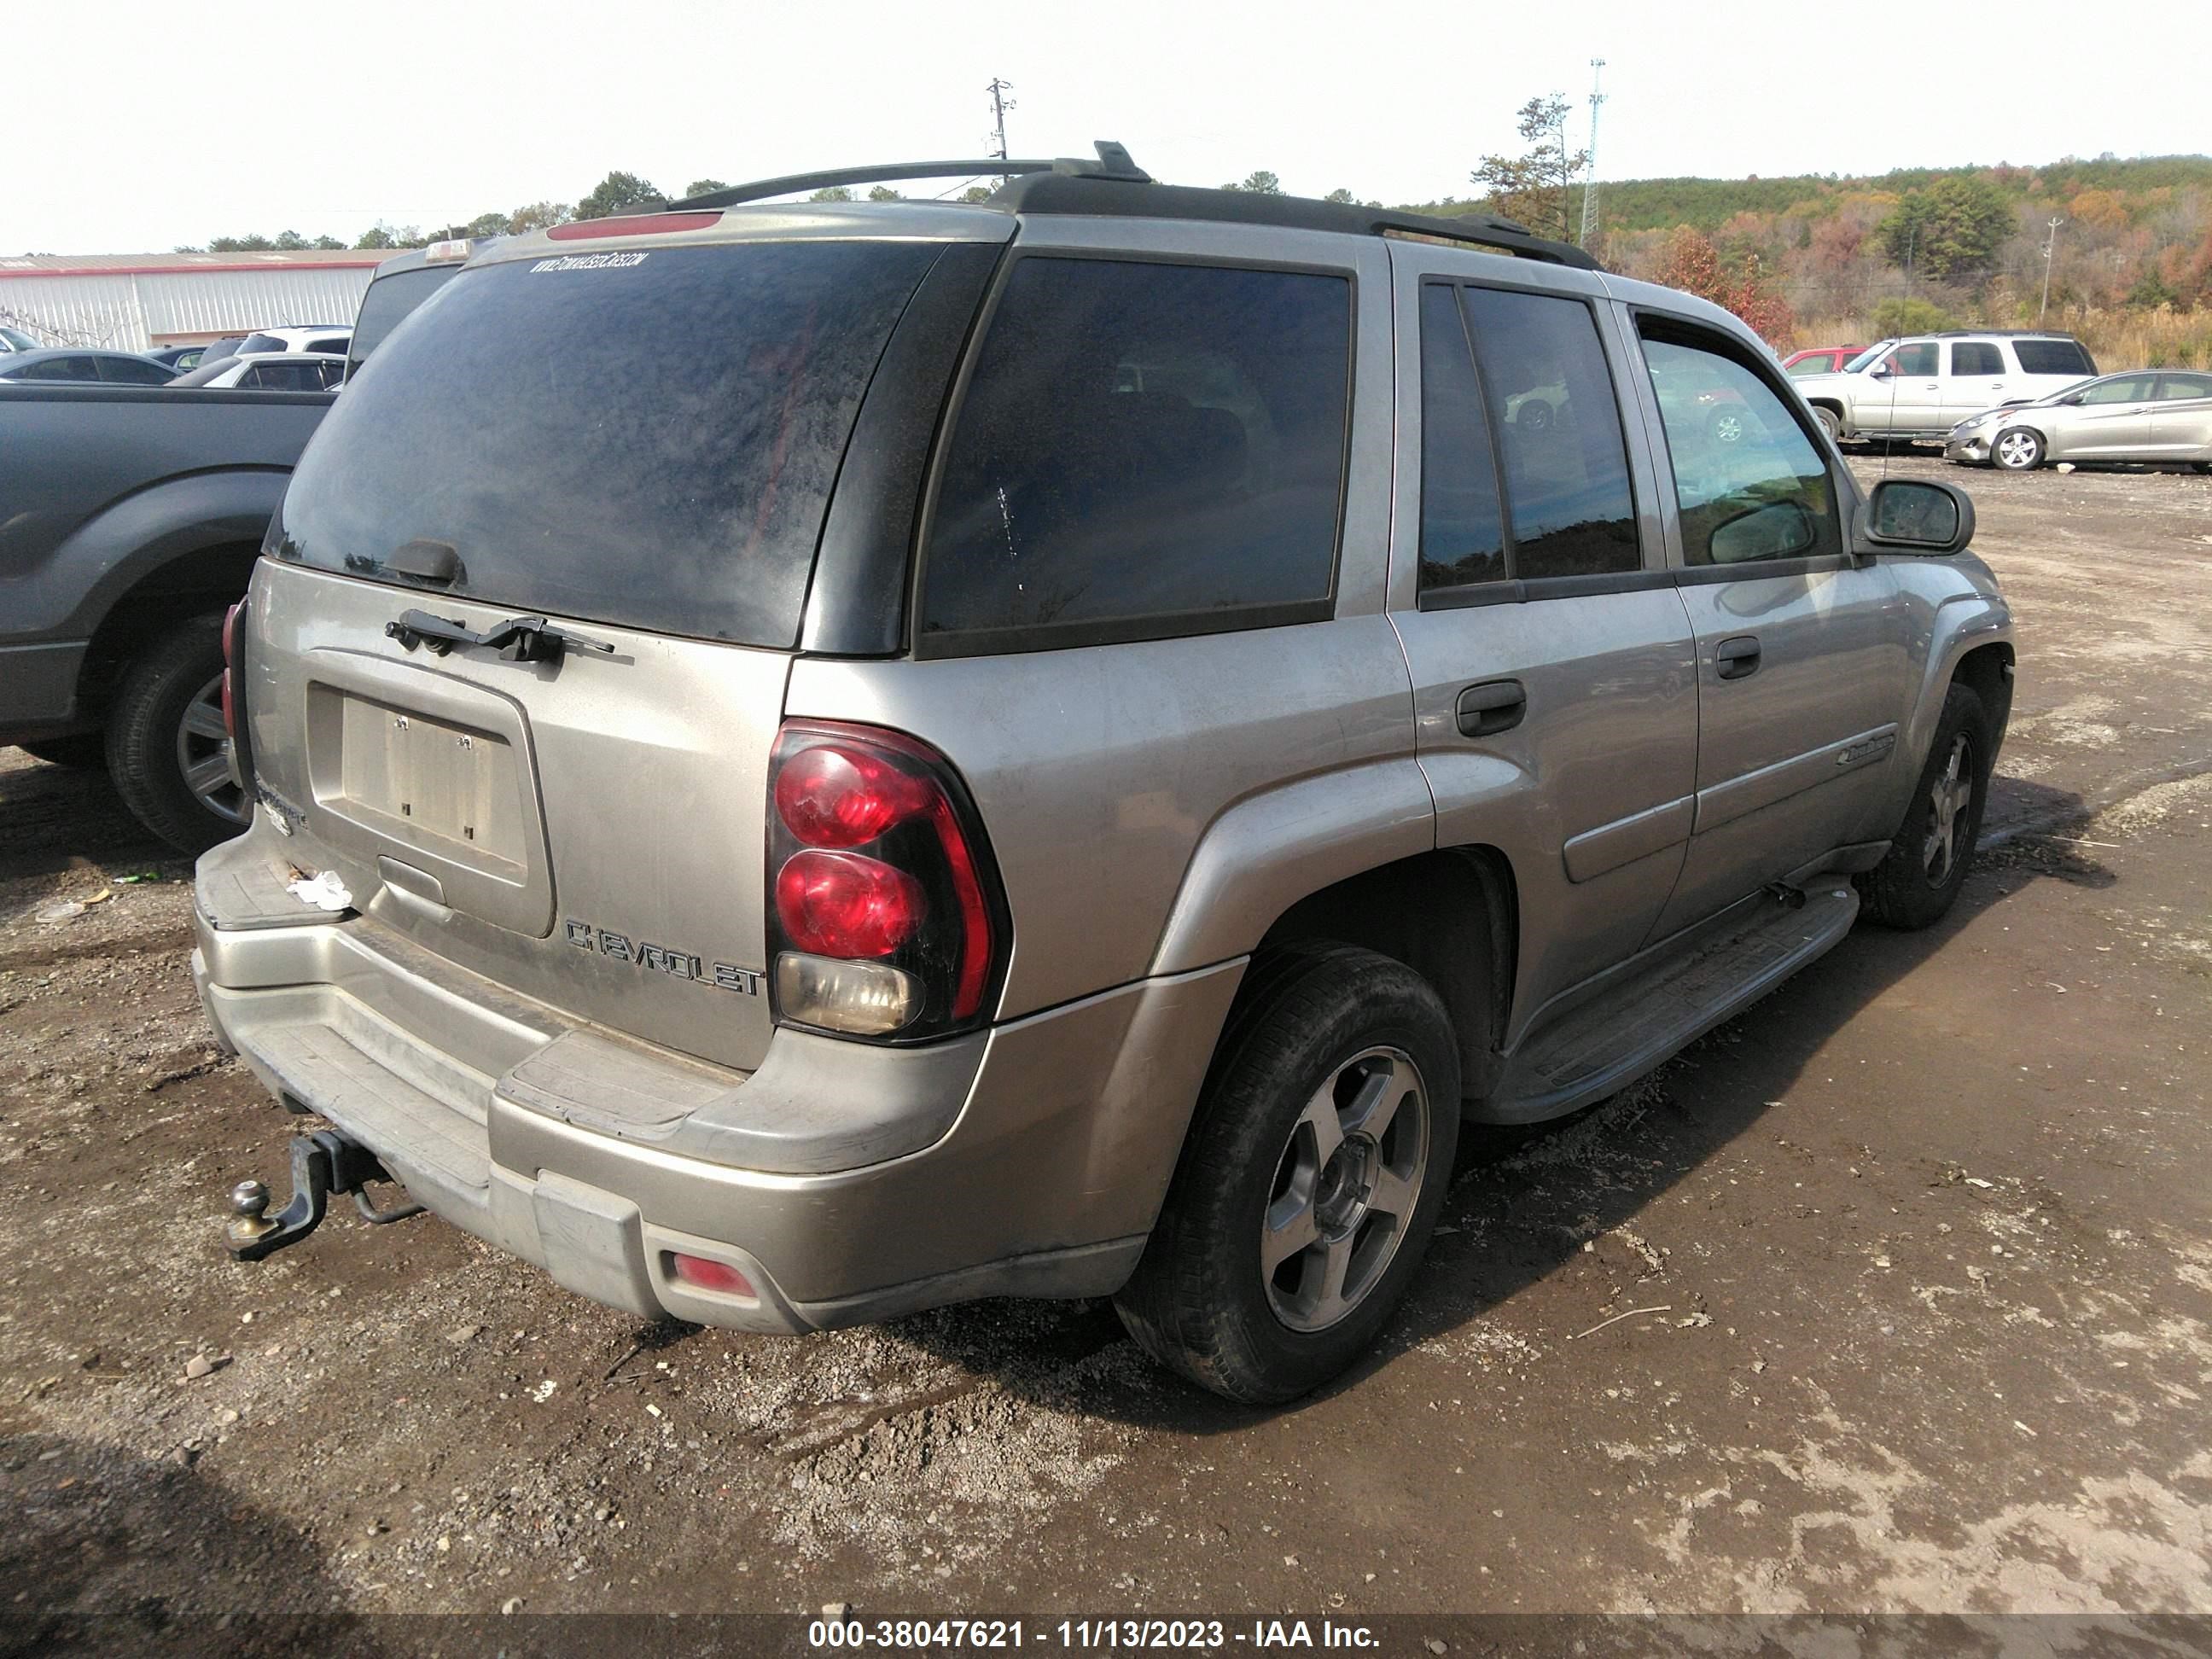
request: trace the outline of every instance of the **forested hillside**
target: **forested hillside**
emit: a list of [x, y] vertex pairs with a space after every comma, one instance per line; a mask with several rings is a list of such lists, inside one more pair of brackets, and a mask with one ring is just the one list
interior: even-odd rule
[[[1904, 170], [1874, 178], [1664, 179], [1601, 183], [1596, 252], [1610, 270], [1695, 288], [1739, 311], [1777, 345], [1865, 342], [1888, 331], [1949, 325], [2053, 326], [2081, 334], [2107, 368], [2173, 364], [2212, 368], [2212, 156], [2062, 161], [2045, 166]], [[1580, 185], [1565, 199], [1505, 204], [1525, 219], [1547, 213], [1579, 226]], [[1425, 206], [1443, 213], [1473, 211], [1485, 203], [1452, 199]], [[2051, 245], [2047, 302], [2044, 292], [2046, 243]], [[1559, 222], [1535, 227], [1558, 235]]]

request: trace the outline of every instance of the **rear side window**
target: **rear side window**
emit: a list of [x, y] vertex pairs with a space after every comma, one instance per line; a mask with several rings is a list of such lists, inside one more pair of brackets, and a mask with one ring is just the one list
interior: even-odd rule
[[1462, 291], [1493, 428], [1500, 435], [1513, 544], [1513, 575], [1521, 579], [1631, 572], [1640, 567], [1640, 553], [1624, 440], [1612, 381], [1590, 307], [1580, 301], [1508, 290], [1471, 288]]
[[919, 642], [934, 655], [1053, 647], [1324, 619], [1330, 611], [1350, 400], [1352, 283], [1338, 276], [1036, 255], [1014, 265], [975, 362], [943, 462], [925, 556]]
[[2024, 374], [2088, 376], [2097, 372], [2087, 354], [2079, 343], [2072, 340], [2021, 339], [2013, 343]]
[[460, 273], [461, 264], [443, 263], [378, 276], [373, 280], [362, 301], [347, 350], [356, 370], [402, 320], [432, 295]]
[[2161, 378], [2159, 395], [2160, 400], [2202, 399], [2212, 397], [2212, 375], [2168, 374]]
[[287, 342], [280, 337], [268, 334], [255, 334], [245, 337], [238, 346], [233, 355], [247, 356], [258, 354], [285, 352], [289, 349]]
[[346, 350], [347, 340], [342, 335], [310, 339], [306, 344], [305, 350], [311, 353], [331, 354], [342, 354]]
[[794, 642], [826, 504], [864, 391], [902, 308], [939, 251], [921, 242], [814, 241], [627, 249], [519, 259], [465, 270], [411, 325], [394, 334], [335, 403], [302, 459], [286, 498], [279, 556], [383, 580], [393, 551], [416, 538], [452, 545], [462, 573], [446, 591], [498, 604], [684, 635], [786, 648]]
[[131, 359], [110, 357], [98, 360], [99, 369], [102, 379], [113, 383], [145, 386], [166, 384], [172, 378], [172, 373], [165, 365]]
[[1951, 349], [1952, 374], [1955, 376], [1995, 376], [2005, 373], [2002, 359], [1998, 348], [1992, 343], [1975, 342], [1954, 343]]

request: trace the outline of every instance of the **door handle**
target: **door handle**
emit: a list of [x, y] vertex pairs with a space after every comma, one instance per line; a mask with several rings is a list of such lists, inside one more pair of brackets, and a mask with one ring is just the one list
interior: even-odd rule
[[1485, 737], [1506, 731], [1520, 724], [1528, 708], [1525, 690], [1520, 682], [1508, 679], [1485, 683], [1467, 687], [1460, 693], [1456, 705], [1457, 728], [1462, 736], [1470, 738]]
[[1724, 681], [1748, 677], [1759, 668], [1762, 649], [1755, 636], [1744, 635], [1724, 640], [1716, 646], [1713, 654], [1717, 677]]

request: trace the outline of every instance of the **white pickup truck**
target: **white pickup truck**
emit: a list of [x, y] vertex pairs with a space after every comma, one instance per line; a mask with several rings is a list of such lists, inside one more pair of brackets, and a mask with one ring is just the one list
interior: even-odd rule
[[1939, 439], [1960, 421], [1998, 405], [2038, 399], [2098, 374], [2093, 359], [2074, 337], [2057, 333], [1986, 331], [1950, 332], [1883, 341], [1860, 355], [1847, 372], [1803, 377], [1796, 385], [1832, 438]]

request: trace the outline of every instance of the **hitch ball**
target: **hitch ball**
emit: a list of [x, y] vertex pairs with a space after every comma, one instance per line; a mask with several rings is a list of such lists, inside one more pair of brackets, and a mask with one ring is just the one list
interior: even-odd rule
[[257, 1237], [273, 1229], [276, 1224], [263, 1218], [270, 1200], [270, 1189], [260, 1180], [248, 1179], [236, 1183], [230, 1194], [230, 1206], [240, 1219], [232, 1224], [233, 1234], [245, 1240]]

